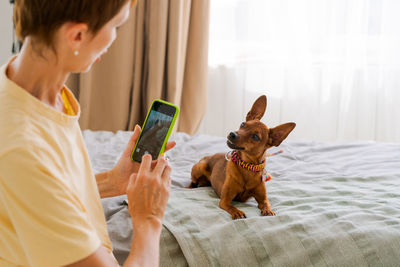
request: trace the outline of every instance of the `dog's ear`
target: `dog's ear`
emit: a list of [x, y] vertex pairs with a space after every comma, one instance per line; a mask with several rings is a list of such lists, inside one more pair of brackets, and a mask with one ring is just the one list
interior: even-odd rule
[[296, 124], [292, 122], [288, 123], [286, 123], [278, 126], [274, 128], [269, 129], [269, 136], [268, 145], [273, 146], [279, 146], [284, 139], [286, 139], [290, 132], [295, 128]]
[[248, 113], [246, 117], [246, 121], [257, 119], [260, 120], [263, 116], [265, 112], [267, 104], [267, 99], [265, 95], [262, 95], [255, 101], [251, 109]]

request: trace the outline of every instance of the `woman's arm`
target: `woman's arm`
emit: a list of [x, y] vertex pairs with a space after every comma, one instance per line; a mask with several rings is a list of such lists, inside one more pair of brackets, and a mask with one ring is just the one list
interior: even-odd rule
[[[138, 226], [134, 230], [130, 253], [123, 266], [126, 267], [141, 267], [150, 266], [154, 267], [159, 265], [159, 245], [162, 226], [160, 221], [156, 220], [143, 220], [142, 222], [136, 223]], [[102, 267], [119, 266], [115, 260], [108, 252], [104, 246], [100, 246], [95, 252], [86, 258], [66, 266], [71, 267]]]
[[[160, 158], [153, 169], [152, 160], [150, 155], [144, 155], [138, 173], [131, 174], [126, 192], [128, 199], [128, 207], [132, 220], [133, 234], [133, 238], [129, 255], [123, 266], [130, 267], [134, 266], [147, 267], [159, 266], [159, 246], [162, 227], [162, 221], [169, 196], [171, 183], [170, 175], [171, 169], [167, 162], [164, 158]], [[101, 246], [95, 253], [84, 259], [68, 266], [75, 267], [88, 267], [117, 266], [112, 257], [108, 253], [105, 248]]]
[[[123, 180], [117, 178], [113, 175], [111, 171], [109, 171], [105, 172], [99, 173], [95, 175], [98, 188], [100, 195], [101, 198], [111, 197], [120, 195], [125, 194], [126, 190], [127, 182], [125, 185], [121, 183]], [[124, 189], [125, 186], [125, 191]]]
[[154, 168], [151, 166], [152, 162], [151, 156], [148, 154], [142, 157], [142, 162], [139, 170], [137, 174], [133, 174], [130, 178], [127, 190], [129, 212], [132, 218], [133, 234], [133, 238], [130, 254], [126, 262], [127, 266], [132, 262], [141, 266], [159, 266], [159, 247], [162, 224], [162, 219], [164, 215], [169, 196], [171, 183], [170, 175], [171, 169], [166, 160], [162, 157], [158, 160]]
[[129, 182], [129, 178], [132, 173], [136, 173], [138, 171], [140, 164], [136, 162], [131, 162], [130, 155], [139, 136], [141, 130], [140, 126], [136, 125], [133, 133], [128, 143], [119, 160], [112, 170], [96, 174], [95, 176], [101, 198], [110, 197], [121, 195], [126, 193], [126, 190]]
[[160, 238], [162, 227], [161, 221], [155, 220], [149, 220], [136, 223], [137, 227], [134, 228], [133, 237], [130, 253], [123, 266], [159, 266], [159, 256]]

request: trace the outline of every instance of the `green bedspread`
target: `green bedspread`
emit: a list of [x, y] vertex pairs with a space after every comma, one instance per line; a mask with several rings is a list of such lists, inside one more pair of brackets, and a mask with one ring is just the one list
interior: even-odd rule
[[[396, 266], [400, 266], [400, 195], [398, 191], [400, 183], [400, 176], [346, 179], [342, 178], [331, 178], [309, 181], [276, 181], [268, 182], [269, 199], [277, 217], [261, 217], [254, 201], [234, 204], [244, 211], [248, 218], [233, 221], [228, 213], [218, 207], [219, 200], [211, 188], [187, 189], [176, 189], [171, 194], [164, 221], [165, 228], [162, 240], [161, 245], [171, 245], [163, 247], [161, 266], [186, 266], [185, 262], [179, 257], [180, 253], [174, 239], [178, 242], [189, 266]], [[175, 253], [170, 260], [168, 255], [171, 251]]]

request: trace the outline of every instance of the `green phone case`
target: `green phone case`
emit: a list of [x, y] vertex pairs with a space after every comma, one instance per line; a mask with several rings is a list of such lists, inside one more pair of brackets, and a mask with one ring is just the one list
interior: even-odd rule
[[157, 156], [157, 159], [159, 155], [164, 153], [165, 147], [168, 141], [170, 135], [174, 126], [174, 125], [179, 113], [179, 108], [175, 105], [166, 101], [158, 99], [154, 99], [152, 103], [149, 110], [148, 111], [144, 122], [139, 136], [135, 144], [134, 148], [131, 153], [131, 160], [134, 161], [133, 159], [133, 155], [136, 149], [137, 144], [141, 137], [143, 129], [144, 129], [148, 118], [152, 108], [155, 102], [159, 102], [167, 105], [172, 106], [176, 109], [176, 111], [173, 118], [168, 130], [167, 134], [165, 138], [159, 153]]

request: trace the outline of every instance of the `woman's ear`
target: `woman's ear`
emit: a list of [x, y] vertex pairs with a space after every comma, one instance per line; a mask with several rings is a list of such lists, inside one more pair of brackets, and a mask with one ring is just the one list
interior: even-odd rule
[[74, 51], [79, 51], [80, 47], [81, 47], [83, 42], [85, 42], [88, 37], [89, 39], [89, 35], [88, 26], [86, 23], [76, 23], [70, 22], [63, 25], [63, 34], [65, 38], [66, 39], [64, 39], [68, 46]]

